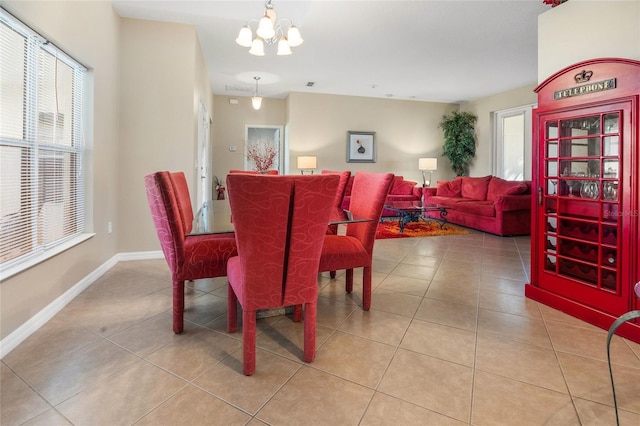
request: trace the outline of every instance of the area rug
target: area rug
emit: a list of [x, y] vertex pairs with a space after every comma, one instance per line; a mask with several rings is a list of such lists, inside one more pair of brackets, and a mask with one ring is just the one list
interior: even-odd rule
[[447, 223], [443, 229], [440, 229], [440, 223], [435, 221], [425, 222], [412, 222], [405, 225], [403, 232], [400, 233], [398, 220], [383, 220], [383, 222], [378, 224], [376, 235], [376, 239], [402, 238], [440, 236], [460, 235], [471, 234], [469, 230]]

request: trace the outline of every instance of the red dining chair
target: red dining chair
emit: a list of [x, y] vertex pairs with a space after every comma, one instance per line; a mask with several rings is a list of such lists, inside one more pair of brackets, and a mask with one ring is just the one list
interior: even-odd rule
[[353, 268], [363, 267], [363, 288], [362, 305], [364, 310], [369, 310], [371, 302], [371, 270], [374, 244], [377, 227], [389, 188], [395, 175], [389, 173], [385, 174], [380, 173], [358, 172], [355, 176], [351, 196], [350, 210], [354, 217], [373, 219], [369, 222], [347, 224], [346, 235], [326, 235], [321, 255], [319, 270], [321, 272], [346, 269], [346, 291], [351, 294], [353, 287]]
[[[320, 174], [338, 174], [340, 178], [339, 184], [334, 201], [333, 206], [337, 210], [341, 210], [344, 198], [346, 191], [347, 184], [350, 177], [351, 173], [350, 171], [340, 171], [322, 170]], [[328, 225], [327, 234], [332, 235], [337, 235], [338, 231], [338, 225]], [[330, 277], [335, 279], [336, 275], [336, 271], [330, 271]]]
[[194, 216], [188, 186], [184, 172], [170, 172], [170, 177], [176, 198], [182, 221], [183, 229], [185, 235], [191, 233], [193, 226]]
[[[243, 373], [251, 376], [255, 370], [256, 344], [256, 310], [304, 304], [304, 362], [311, 362], [315, 357], [315, 339], [318, 286], [318, 266], [325, 233], [339, 179], [337, 175], [295, 176], [259, 176], [239, 174], [228, 174], [227, 181], [238, 251], [238, 256], [230, 258], [227, 266], [228, 288], [228, 300], [227, 327], [229, 333], [235, 332], [237, 327], [237, 301], [242, 306], [243, 350]], [[294, 313], [294, 320], [300, 320], [301, 309]]]
[[237, 254], [235, 237], [231, 234], [186, 235], [183, 214], [179, 205], [178, 199], [170, 173], [165, 171], [145, 175], [145, 185], [147, 197], [151, 213], [164, 256], [171, 270], [173, 289], [173, 331], [178, 334], [182, 332], [184, 327], [184, 281], [225, 276], [227, 260]]

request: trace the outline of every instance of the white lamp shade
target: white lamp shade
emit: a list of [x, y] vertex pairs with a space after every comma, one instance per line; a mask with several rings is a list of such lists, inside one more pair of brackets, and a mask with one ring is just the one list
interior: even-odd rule
[[283, 37], [279, 40], [278, 44], [277, 55], [291, 55], [292, 53], [288, 41]]
[[287, 33], [287, 36], [288, 42], [291, 47], [295, 47], [300, 46], [303, 42], [305, 40], [303, 40], [299, 31], [297, 27], [293, 25], [291, 25]]
[[252, 41], [253, 37], [251, 29], [247, 26], [243, 26], [245, 27], [242, 27], [236, 40], [237, 44], [243, 47], [251, 47], [252, 45]]
[[317, 166], [317, 157], [315, 156], [298, 156], [297, 159], [297, 168], [300, 169], [306, 170], [315, 169]]
[[427, 170], [432, 171], [437, 170], [437, 158], [419, 158], [419, 164], [418, 169], [421, 170]]
[[265, 55], [264, 48], [264, 44], [262, 38], [258, 37], [252, 42], [251, 48], [249, 51], [250, 54], [257, 56], [263, 56]]
[[255, 110], [259, 110], [261, 108], [262, 98], [263, 97], [256, 96], [252, 96], [251, 99], [252, 105]]
[[272, 20], [266, 15], [260, 19], [258, 28], [256, 31], [257, 35], [262, 38], [267, 40], [272, 38], [275, 36], [275, 32]]

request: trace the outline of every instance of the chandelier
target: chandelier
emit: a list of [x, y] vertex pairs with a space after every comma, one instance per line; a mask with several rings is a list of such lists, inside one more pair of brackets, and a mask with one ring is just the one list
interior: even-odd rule
[[[276, 13], [270, 0], [265, 1], [265, 14], [260, 20], [254, 19], [250, 19], [245, 26], [242, 27], [236, 40], [236, 43], [243, 47], [250, 47], [249, 53], [256, 56], [264, 56], [264, 42], [269, 45], [277, 43], [277, 55], [288, 55], [292, 54], [291, 47], [296, 47], [302, 44], [303, 40], [297, 27], [293, 25], [292, 21], [287, 18], [276, 20]], [[250, 23], [257, 23], [256, 36], [254, 39]]]

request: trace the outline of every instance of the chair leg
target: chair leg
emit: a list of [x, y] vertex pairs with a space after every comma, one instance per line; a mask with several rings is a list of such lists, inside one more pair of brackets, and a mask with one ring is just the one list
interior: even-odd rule
[[227, 311], [227, 333], [234, 333], [237, 329], [237, 297], [230, 284], [228, 283]]
[[317, 306], [315, 301], [311, 303], [306, 303], [305, 306], [304, 331], [304, 351], [303, 360], [306, 362], [311, 362], [315, 359], [316, 351], [316, 326]]
[[179, 334], [183, 331], [184, 325], [183, 315], [184, 313], [184, 281], [173, 281], [173, 329], [174, 333]]
[[245, 375], [249, 376], [254, 374], [256, 361], [256, 311], [251, 311], [243, 310], [243, 371]]
[[334, 279], [335, 277], [336, 279], [336, 271], [330, 271], [330, 278]]
[[296, 322], [300, 322], [302, 319], [302, 305], [298, 304], [299, 305], [294, 305], [293, 317], [293, 321]]
[[350, 294], [353, 290], [353, 269], [347, 269], [346, 272], [346, 292]]
[[363, 300], [362, 298], [363, 306], [363, 310], [368, 311], [370, 308], [371, 303], [372, 285], [372, 269], [369, 265], [369, 267], [363, 267]]

